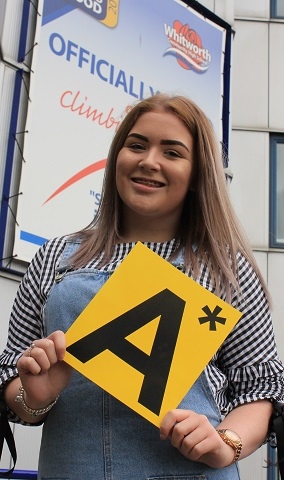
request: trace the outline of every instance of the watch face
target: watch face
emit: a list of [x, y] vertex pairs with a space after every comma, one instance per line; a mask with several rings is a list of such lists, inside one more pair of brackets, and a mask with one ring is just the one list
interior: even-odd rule
[[239, 435], [235, 432], [231, 430], [227, 429], [226, 430], [225, 432], [226, 434], [231, 440], [236, 441], [240, 441], [240, 439]]

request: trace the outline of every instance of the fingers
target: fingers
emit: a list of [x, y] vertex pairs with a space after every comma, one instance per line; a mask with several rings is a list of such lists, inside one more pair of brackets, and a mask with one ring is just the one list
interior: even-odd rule
[[59, 361], [63, 360], [66, 347], [65, 337], [64, 333], [60, 331], [56, 331], [44, 339], [35, 340], [19, 359], [17, 364], [19, 372], [27, 373], [28, 372], [37, 375], [40, 373], [44, 373]]
[[65, 342], [65, 334], [61, 331], [57, 331], [45, 338], [34, 340], [30, 346], [23, 353], [17, 362], [17, 366], [20, 380], [25, 392], [25, 400], [28, 406], [35, 409], [41, 408], [53, 402], [56, 397], [69, 385], [72, 374], [72, 369], [68, 364], [63, 361], [66, 347]]
[[57, 357], [58, 360], [61, 361], [64, 359], [66, 348], [66, 341], [65, 334], [61, 331], [56, 331], [47, 337], [47, 338], [53, 341]]
[[181, 451], [181, 453], [193, 461], [197, 461], [202, 455], [210, 451], [213, 447], [213, 435], [215, 438], [215, 431], [209, 423], [207, 418], [202, 415], [193, 415], [193, 418], [187, 420], [177, 424], [174, 428], [172, 436], [172, 444]]
[[37, 348], [36, 347], [35, 343], [32, 342], [28, 350], [28, 356], [30, 357], [31, 356], [31, 352], [33, 348]]
[[168, 412], [163, 419], [160, 428], [160, 435], [161, 439], [167, 439], [165, 438], [171, 437], [173, 429], [178, 423], [186, 419], [187, 419], [191, 412], [193, 414], [195, 413], [187, 410], [177, 409], [175, 409]]
[[161, 439], [169, 438], [173, 446], [180, 450], [182, 454], [193, 461], [197, 461], [204, 454], [213, 450], [217, 441], [215, 428], [211, 425], [206, 416], [198, 414], [189, 410], [181, 410], [177, 409], [167, 413], [162, 422], [160, 429], [160, 435]]

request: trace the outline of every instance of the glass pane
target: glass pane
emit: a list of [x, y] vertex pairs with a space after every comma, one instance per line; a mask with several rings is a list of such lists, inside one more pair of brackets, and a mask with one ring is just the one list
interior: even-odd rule
[[276, 4], [276, 17], [284, 17], [284, 0], [275, 0]]
[[276, 199], [277, 207], [276, 205], [277, 213], [276, 219], [277, 223], [276, 230], [277, 242], [284, 243], [284, 143], [277, 143], [277, 158], [276, 165], [277, 169], [276, 174]]

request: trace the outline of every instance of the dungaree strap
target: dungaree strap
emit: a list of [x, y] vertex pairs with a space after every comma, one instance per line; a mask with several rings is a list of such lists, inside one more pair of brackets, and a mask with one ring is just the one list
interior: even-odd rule
[[1, 476], [5, 478], [10, 478], [14, 470], [16, 464], [17, 456], [15, 442], [11, 428], [8, 420], [7, 413], [7, 407], [2, 397], [0, 400], [0, 458], [1, 460], [4, 441], [5, 439], [13, 460], [13, 467], [9, 470], [5, 472], [1, 472]]
[[278, 465], [281, 477], [281, 479], [284, 479], [284, 403], [278, 402], [274, 402], [274, 412], [272, 418], [272, 428], [276, 435], [277, 445], [277, 449]]

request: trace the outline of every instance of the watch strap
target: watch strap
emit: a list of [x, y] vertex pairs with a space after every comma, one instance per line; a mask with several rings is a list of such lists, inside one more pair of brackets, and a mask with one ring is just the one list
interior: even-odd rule
[[228, 429], [217, 429], [216, 431], [225, 443], [233, 448], [235, 452], [235, 454], [233, 459], [228, 466], [231, 465], [236, 462], [239, 458], [242, 450], [242, 445], [243, 447], [242, 441], [240, 437], [236, 432], [232, 431], [232, 432], [237, 439], [232, 438], [232, 436], [230, 436], [230, 430]]

